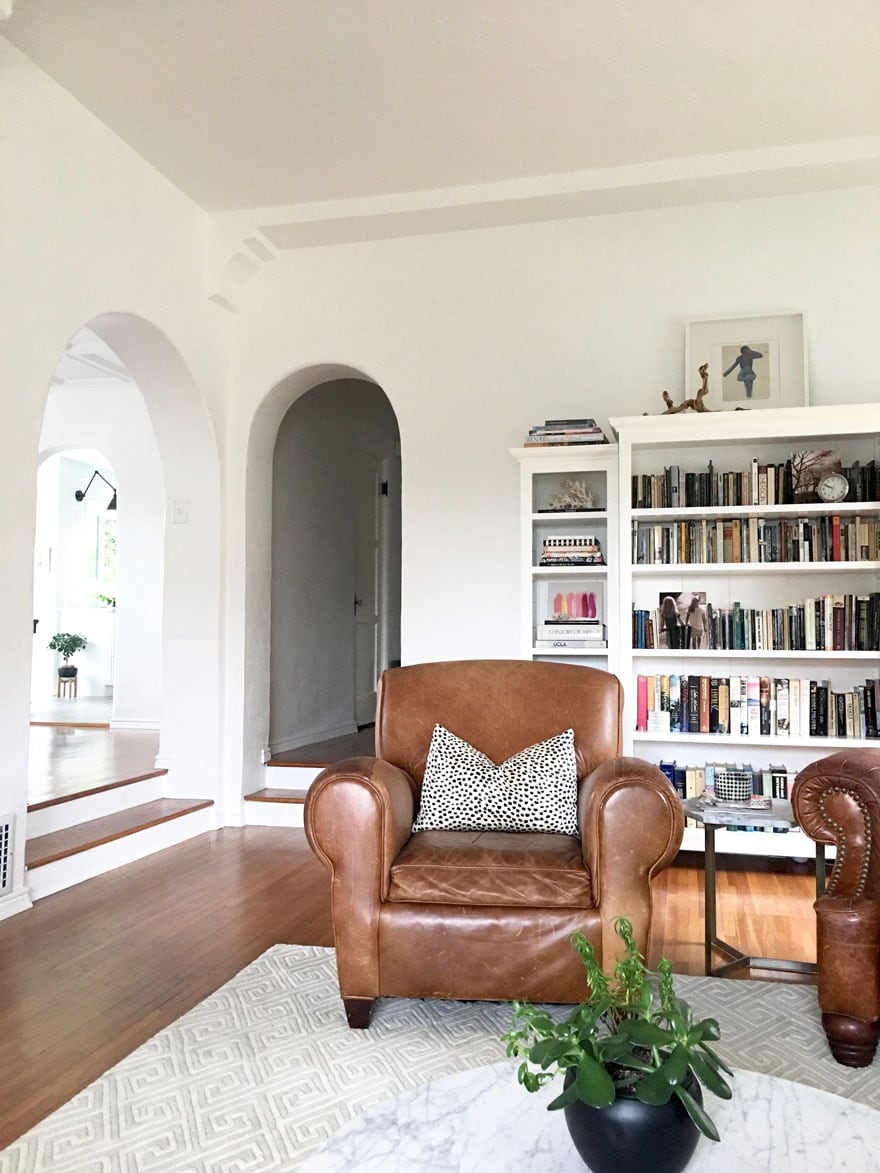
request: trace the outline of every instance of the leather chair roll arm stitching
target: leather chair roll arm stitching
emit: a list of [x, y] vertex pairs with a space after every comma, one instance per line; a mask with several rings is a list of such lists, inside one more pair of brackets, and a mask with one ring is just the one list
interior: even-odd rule
[[[679, 850], [683, 834], [684, 816], [678, 798], [665, 775], [646, 761], [631, 757], [620, 757], [601, 764], [582, 781], [579, 792], [578, 815], [584, 861], [590, 875], [595, 904], [599, 911], [612, 908], [632, 921], [635, 939], [643, 952], [647, 951], [650, 922], [650, 879], [669, 865]], [[623, 943], [614, 931], [613, 917], [603, 914], [603, 965], [610, 965], [624, 953]], [[647, 887], [649, 902], [646, 908], [644, 896]]]
[[880, 1033], [880, 861], [877, 857], [876, 829], [880, 822], [880, 750], [868, 749], [838, 752], [812, 764], [799, 774], [791, 797], [795, 816], [804, 831], [816, 841], [837, 846], [836, 858], [826, 892], [816, 900], [819, 997], [823, 1025], [835, 1060], [849, 1066], [868, 1066], [872, 1060]]

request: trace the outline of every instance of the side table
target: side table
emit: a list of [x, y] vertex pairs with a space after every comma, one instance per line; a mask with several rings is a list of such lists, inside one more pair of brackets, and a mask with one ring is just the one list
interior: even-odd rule
[[[719, 804], [710, 804], [699, 798], [682, 799], [684, 814], [702, 824], [705, 830], [704, 871], [705, 915], [705, 958], [704, 971], [707, 976], [725, 976], [740, 968], [757, 968], [796, 973], [816, 973], [816, 963], [782, 959], [750, 956], [718, 937], [717, 929], [716, 876], [716, 855], [715, 832], [718, 827], [747, 824], [754, 827], [792, 829], [798, 826], [789, 801], [773, 799], [770, 810], [763, 810]], [[818, 841], [815, 845], [817, 898], [825, 891], [825, 847]], [[713, 949], [727, 956], [730, 960], [713, 969], [712, 960]]]

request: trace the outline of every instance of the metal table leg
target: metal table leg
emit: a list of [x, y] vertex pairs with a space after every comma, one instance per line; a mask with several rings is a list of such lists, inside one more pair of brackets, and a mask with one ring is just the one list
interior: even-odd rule
[[[716, 825], [707, 823], [704, 827], [705, 833], [704, 860], [705, 927], [704, 956], [704, 971], [707, 976], [723, 977], [741, 968], [751, 968], [800, 973], [817, 973], [817, 967], [815, 963], [782, 959], [749, 956], [717, 936], [717, 868], [715, 834]], [[825, 868], [824, 845], [816, 843], [816, 885], [817, 897], [825, 891]], [[713, 950], [720, 952], [730, 959], [723, 964], [713, 968], [712, 961]]]

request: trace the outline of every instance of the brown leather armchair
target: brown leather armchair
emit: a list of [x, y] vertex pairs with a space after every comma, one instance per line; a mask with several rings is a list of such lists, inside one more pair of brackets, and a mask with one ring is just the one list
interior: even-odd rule
[[[676, 857], [684, 828], [679, 800], [662, 772], [646, 762], [621, 756], [622, 689], [616, 677], [590, 667], [523, 661], [461, 661], [417, 665], [385, 671], [379, 684], [375, 757], [351, 758], [326, 768], [312, 784], [305, 805], [305, 828], [310, 846], [331, 871], [331, 899], [340, 989], [350, 1026], [367, 1027], [374, 999], [381, 996], [577, 1003], [586, 995], [583, 967], [569, 937], [578, 928], [593, 942], [605, 965], [619, 954], [620, 941], [613, 931], [613, 919], [622, 914], [631, 920], [639, 950], [646, 952], [651, 920], [651, 880]], [[434, 726], [439, 722], [499, 764], [526, 747], [573, 727], [577, 766], [579, 838], [559, 833], [412, 831]]]
[[824, 1027], [833, 1057], [842, 1064], [859, 1067], [871, 1065], [880, 1033], [880, 815], [880, 747], [840, 751], [811, 764], [798, 775], [792, 793], [793, 812], [799, 824], [815, 841], [836, 846], [836, 859], [826, 892], [815, 901], [817, 920], [818, 999]]

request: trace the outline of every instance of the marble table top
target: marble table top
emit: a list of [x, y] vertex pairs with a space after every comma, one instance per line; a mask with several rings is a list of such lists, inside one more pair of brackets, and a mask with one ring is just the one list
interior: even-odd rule
[[[517, 1084], [513, 1061], [449, 1075], [375, 1106], [332, 1135], [301, 1167], [303, 1173], [481, 1173], [491, 1170], [566, 1173], [584, 1173], [585, 1167], [570, 1141], [562, 1112], [547, 1112], [546, 1105], [559, 1091], [558, 1080], [531, 1095]], [[723, 1139], [717, 1143], [701, 1137], [687, 1173], [811, 1173], [877, 1173], [880, 1161], [880, 1111], [813, 1088], [768, 1075], [736, 1071], [733, 1100], [726, 1102], [706, 1093], [706, 1106]]]

